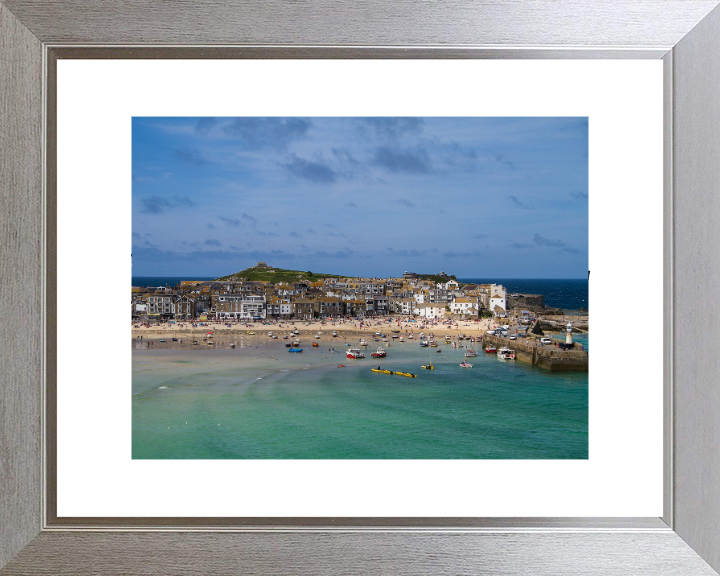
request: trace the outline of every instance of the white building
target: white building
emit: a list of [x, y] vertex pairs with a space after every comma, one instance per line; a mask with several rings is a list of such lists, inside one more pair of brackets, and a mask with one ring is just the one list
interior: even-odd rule
[[424, 304], [418, 304], [415, 309], [414, 314], [423, 318], [432, 319], [437, 319], [445, 317], [446, 308], [445, 304], [439, 303], [426, 303]]
[[488, 307], [490, 311], [495, 311], [496, 307], [501, 308], [505, 313], [507, 310], [507, 291], [502, 285], [490, 284], [488, 286], [489, 300]]
[[242, 318], [250, 319], [257, 318], [266, 319], [266, 300], [265, 296], [253, 295], [243, 297], [240, 316]]
[[449, 304], [450, 310], [453, 314], [477, 314], [477, 303], [473, 303], [469, 298], [460, 297], [455, 299]]

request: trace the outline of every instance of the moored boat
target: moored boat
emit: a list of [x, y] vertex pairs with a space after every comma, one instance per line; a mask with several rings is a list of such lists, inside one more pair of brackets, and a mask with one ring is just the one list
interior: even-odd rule
[[476, 357], [477, 355], [477, 351], [473, 349], [468, 349], [464, 354], [465, 357]]
[[497, 350], [496, 346], [492, 344], [488, 344], [485, 349], [485, 352], [488, 353], [493, 353], [497, 351]]
[[355, 359], [360, 359], [365, 358], [365, 354], [357, 348], [351, 348], [347, 350], [346, 355], [348, 358]]
[[372, 371], [373, 372], [377, 373], [390, 374], [395, 374], [393, 373], [395, 372], [384, 369], [382, 369], [378, 367], [377, 369], [373, 368]]
[[295, 353], [299, 353], [303, 352], [303, 349], [301, 348], [289, 348], [289, 352]]
[[473, 366], [473, 364], [468, 363], [465, 361], [464, 361], [458, 365], [462, 368], [472, 368]]
[[497, 351], [497, 355], [498, 359], [507, 360], [515, 360], [515, 351], [505, 347], [504, 347]]
[[431, 364], [423, 365], [422, 364], [421, 368], [429, 370], [434, 370], [434, 366], [430, 363]]
[[386, 351], [380, 347], [378, 347], [376, 352], [371, 353], [371, 357], [377, 358], [386, 356]]

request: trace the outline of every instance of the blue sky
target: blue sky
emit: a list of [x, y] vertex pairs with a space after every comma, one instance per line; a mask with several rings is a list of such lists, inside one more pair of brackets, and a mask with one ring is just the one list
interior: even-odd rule
[[588, 118], [170, 118], [133, 118], [132, 145], [133, 276], [219, 276], [236, 272], [263, 260], [277, 267], [357, 276], [396, 276], [408, 271], [431, 273], [443, 270], [463, 278], [588, 278]]

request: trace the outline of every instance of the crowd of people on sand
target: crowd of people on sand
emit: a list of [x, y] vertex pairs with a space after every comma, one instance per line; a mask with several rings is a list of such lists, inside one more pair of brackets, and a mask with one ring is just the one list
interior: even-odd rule
[[404, 331], [405, 335], [431, 330], [443, 333], [464, 332], [479, 335], [498, 326], [497, 322], [491, 318], [466, 320], [432, 319], [395, 315], [371, 317], [334, 317], [310, 319], [267, 319], [251, 321], [244, 319], [213, 319], [205, 321], [157, 321], [133, 322], [133, 336], [141, 336], [145, 334], [161, 334], [169, 332], [176, 332], [180, 334], [197, 333], [205, 331], [220, 334], [245, 333], [251, 331], [259, 333], [277, 330], [301, 330], [307, 333], [325, 333], [335, 331], [339, 334], [360, 333], [372, 333], [386, 329]]

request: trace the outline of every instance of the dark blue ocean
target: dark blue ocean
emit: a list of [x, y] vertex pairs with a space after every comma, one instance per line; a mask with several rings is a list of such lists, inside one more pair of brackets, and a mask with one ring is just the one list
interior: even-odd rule
[[[467, 283], [494, 283], [504, 285], [510, 294], [516, 293], [543, 294], [545, 306], [570, 310], [589, 309], [588, 292], [588, 280], [584, 279], [513, 279], [491, 278], [458, 278], [459, 281]], [[212, 280], [212, 277], [132, 277], [132, 285], [144, 287], [151, 286], [174, 286], [183, 280]]]
[[188, 277], [184, 276], [166, 277], [155, 277], [133, 276], [132, 279], [132, 286], [145, 287], [154, 287], [167, 286], [172, 287], [185, 280], [196, 280], [200, 281], [213, 280], [217, 277], [202, 277], [198, 276]]

